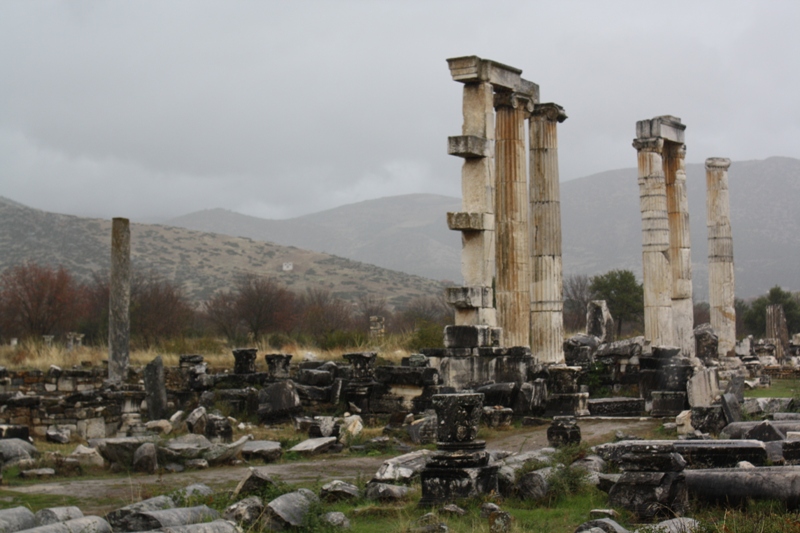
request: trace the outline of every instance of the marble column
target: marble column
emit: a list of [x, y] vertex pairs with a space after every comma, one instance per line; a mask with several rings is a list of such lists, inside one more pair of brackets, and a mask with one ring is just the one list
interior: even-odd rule
[[709, 158], [705, 160], [707, 193], [707, 202], [708, 254], [710, 322], [718, 338], [718, 355], [723, 356], [735, 356], [736, 333], [735, 298], [735, 285], [732, 235], [730, 221], [730, 210], [727, 172], [731, 162], [728, 158]]
[[557, 124], [567, 119], [562, 107], [552, 103], [535, 104], [529, 125], [530, 153], [530, 182], [529, 186], [530, 216], [529, 241], [531, 250], [530, 271], [531, 280], [530, 305], [530, 339], [532, 355], [544, 363], [564, 363], [563, 340], [563, 297], [562, 244], [558, 162]]
[[638, 179], [643, 236], [643, 271], [645, 338], [655, 345], [673, 345], [672, 292], [672, 275], [669, 257], [670, 237], [667, 208], [666, 189], [662, 156], [664, 140], [658, 137], [641, 137], [634, 140], [633, 145], [637, 149], [638, 167]]
[[533, 104], [528, 98], [510, 91], [500, 91], [495, 93], [494, 101], [496, 113], [495, 173], [496, 177], [495, 212], [496, 216], [496, 255], [495, 296], [498, 324], [503, 329], [501, 346], [530, 346], [530, 280], [528, 268], [529, 253], [528, 238], [528, 215], [525, 128], [526, 115], [532, 111]]
[[672, 275], [672, 310], [675, 345], [681, 348], [682, 356], [695, 356], [694, 320], [689, 208], [687, 194], [685, 164], [686, 148], [684, 144], [666, 141], [664, 144], [663, 157], [670, 239], [670, 251], [669, 256]]
[[109, 317], [109, 380], [113, 382], [120, 382], [126, 380], [129, 363], [130, 322], [129, 318], [131, 273], [130, 266], [130, 231], [129, 220], [125, 218], [113, 218], [112, 224]]

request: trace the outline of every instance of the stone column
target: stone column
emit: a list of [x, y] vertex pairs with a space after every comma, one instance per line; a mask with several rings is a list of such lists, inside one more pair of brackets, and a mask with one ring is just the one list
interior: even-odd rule
[[775, 346], [775, 357], [782, 365], [788, 351], [788, 331], [783, 306], [780, 304], [774, 304], [766, 306], [766, 337], [772, 340]]
[[120, 382], [126, 380], [129, 361], [130, 323], [129, 319], [131, 274], [130, 265], [130, 231], [129, 220], [125, 218], [113, 218], [112, 223], [109, 318], [109, 380], [113, 382]]
[[448, 153], [463, 158], [462, 173], [462, 212], [447, 213], [448, 227], [462, 232], [462, 251], [461, 262], [464, 287], [447, 288], [447, 300], [455, 309], [455, 324], [469, 326], [480, 325], [495, 326], [497, 322], [493, 301], [492, 285], [495, 267], [494, 198], [494, 120], [493, 87], [486, 72], [487, 62], [475, 56], [447, 59], [453, 79], [464, 84], [462, 109], [463, 115], [462, 135], [448, 138]]
[[710, 323], [718, 339], [718, 356], [735, 356], [736, 333], [735, 328], [736, 321], [735, 310], [735, 286], [732, 237], [730, 221], [730, 213], [727, 171], [731, 163], [729, 158], [709, 158], [705, 160], [707, 191], [707, 216]]
[[498, 324], [503, 329], [501, 346], [530, 346], [530, 279], [528, 267], [529, 248], [528, 243], [528, 222], [527, 177], [525, 159], [525, 137], [524, 124], [527, 112], [532, 112], [531, 100], [509, 91], [495, 93], [496, 125], [496, 144], [495, 148], [496, 178], [495, 210], [496, 216], [496, 256], [495, 296]]
[[633, 145], [637, 149], [638, 161], [638, 178], [643, 235], [643, 271], [645, 338], [655, 345], [673, 345], [672, 294], [672, 276], [669, 258], [669, 249], [670, 243], [665, 180], [662, 161], [663, 139], [646, 137], [635, 139]]
[[684, 356], [694, 356], [695, 352], [693, 299], [690, 230], [690, 223], [686, 183], [685, 160], [686, 148], [684, 144], [672, 142], [664, 142], [663, 158], [670, 238], [670, 251], [669, 255], [672, 274], [672, 310], [674, 330], [674, 342]]
[[541, 363], [564, 363], [563, 340], [563, 301], [562, 244], [558, 160], [557, 124], [567, 119], [562, 107], [552, 103], [535, 105], [530, 121], [529, 137], [530, 141], [530, 218], [529, 235], [531, 259], [530, 264], [530, 334], [531, 352]]

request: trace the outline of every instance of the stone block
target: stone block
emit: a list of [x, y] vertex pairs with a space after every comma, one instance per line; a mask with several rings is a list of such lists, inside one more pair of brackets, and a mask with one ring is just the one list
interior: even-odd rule
[[707, 368], [700, 370], [696, 370], [687, 383], [687, 395], [690, 406], [695, 407], [709, 407], [716, 402], [720, 394], [718, 377], [716, 368]]
[[473, 287], [450, 287], [446, 288], [446, 300], [449, 305], [460, 309], [475, 308], [492, 307], [493, 292], [491, 287], [471, 286]]
[[651, 416], [658, 417], [675, 417], [687, 408], [686, 392], [674, 391], [652, 391], [651, 395], [652, 399], [652, 403]]
[[746, 432], [743, 436], [744, 439], [757, 440], [763, 442], [768, 442], [785, 440], [785, 436], [783, 432], [772, 424], [770, 421], [763, 421]]
[[713, 435], [718, 435], [727, 424], [723, 411], [722, 406], [717, 405], [706, 407], [691, 407], [691, 426], [703, 433], [709, 433]]
[[493, 346], [493, 335], [492, 328], [488, 326], [462, 326], [450, 325], [445, 327], [444, 332], [444, 343], [446, 348], [462, 348], [485, 347]]
[[734, 394], [730, 393], [723, 394], [721, 404], [726, 421], [728, 424], [741, 421], [742, 419], [742, 414], [740, 402]]
[[649, 119], [637, 121], [636, 128], [637, 138], [641, 139], [656, 138], [662, 138], [669, 141], [683, 144], [685, 141], [685, 131], [686, 125], [682, 124], [680, 118], [666, 115]]
[[[490, 60], [484, 60], [477, 56], [467, 56], [463, 57], [451, 58], [447, 60], [450, 71], [454, 81], [465, 83], [488, 82], [497, 88], [513, 91], [517, 90], [522, 86], [521, 79], [522, 70]], [[530, 92], [526, 84], [525, 88]]]
[[466, 158], [487, 157], [490, 155], [490, 142], [486, 139], [481, 137], [469, 135], [463, 135], [461, 136], [454, 136], [448, 137], [448, 147], [447, 152], [450, 155]]

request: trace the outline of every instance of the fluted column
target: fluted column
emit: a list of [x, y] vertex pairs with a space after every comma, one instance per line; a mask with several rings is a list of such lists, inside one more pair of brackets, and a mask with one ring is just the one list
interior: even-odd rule
[[693, 301], [690, 226], [686, 181], [685, 162], [686, 148], [684, 144], [664, 142], [663, 156], [670, 238], [670, 252], [669, 256], [672, 273], [672, 311], [674, 330], [674, 341], [684, 356], [693, 356], [695, 352]]
[[503, 329], [501, 346], [529, 346], [530, 322], [530, 307], [528, 261], [528, 212], [524, 125], [526, 114], [533, 110], [529, 99], [511, 92], [499, 92], [495, 94], [496, 124], [495, 160], [496, 164], [495, 220], [496, 236], [496, 269], [495, 290], [498, 325]]
[[643, 236], [643, 271], [645, 338], [655, 345], [673, 345], [672, 294], [672, 275], [669, 257], [670, 243], [665, 181], [662, 157], [664, 142], [663, 138], [636, 138], [632, 145], [637, 149], [638, 167], [638, 179]]
[[108, 368], [110, 381], [119, 382], [126, 380], [129, 362], [130, 323], [129, 319], [131, 270], [130, 272], [130, 233], [129, 220], [125, 218], [113, 218], [112, 224], [109, 317], [109, 359]]
[[558, 162], [557, 124], [564, 121], [567, 117], [562, 107], [552, 103], [535, 105], [530, 120], [529, 138], [530, 142], [530, 224], [529, 239], [531, 250], [530, 273], [531, 278], [530, 327], [531, 352], [541, 363], [564, 363], [563, 340], [563, 297], [562, 242]]
[[723, 356], [735, 356], [736, 329], [735, 300], [735, 287], [732, 234], [730, 222], [728, 179], [727, 172], [731, 162], [728, 158], [708, 158], [705, 162], [707, 191], [707, 203], [708, 253], [710, 322], [718, 338], [718, 355]]

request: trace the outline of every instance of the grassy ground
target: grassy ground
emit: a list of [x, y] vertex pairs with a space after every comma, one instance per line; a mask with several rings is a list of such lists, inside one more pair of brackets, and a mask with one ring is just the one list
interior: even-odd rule
[[792, 379], [774, 379], [770, 388], [761, 388], [745, 391], [744, 396], [753, 398], [766, 397], [773, 397], [777, 398], [794, 397], [800, 396], [800, 380]]

